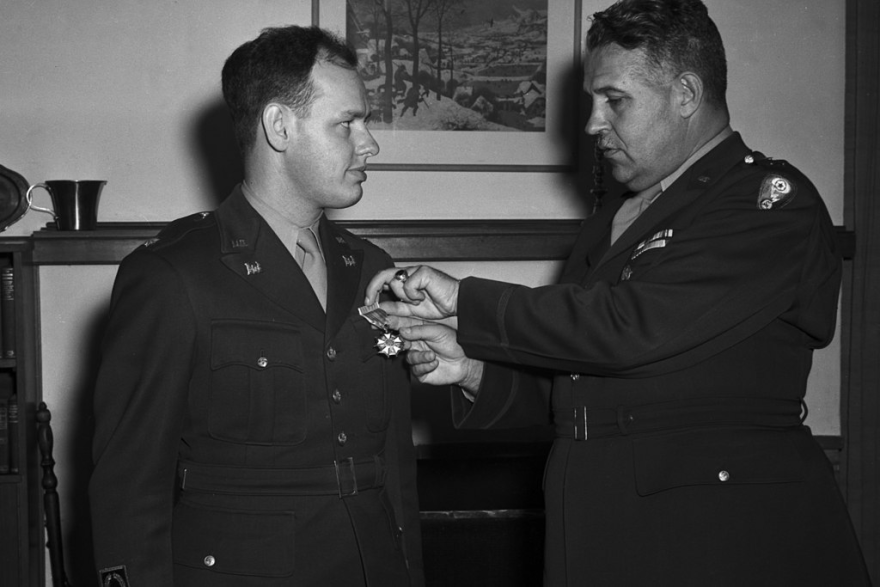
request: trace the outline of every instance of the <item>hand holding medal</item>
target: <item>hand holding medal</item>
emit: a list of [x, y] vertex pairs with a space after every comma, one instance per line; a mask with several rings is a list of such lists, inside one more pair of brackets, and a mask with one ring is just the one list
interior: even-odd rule
[[383, 302], [382, 307], [388, 315], [418, 318], [424, 320], [441, 320], [456, 315], [459, 284], [458, 280], [440, 271], [428, 266], [402, 268], [392, 268], [379, 272], [370, 282], [367, 287], [366, 305], [376, 304], [382, 291], [390, 291], [400, 302]]

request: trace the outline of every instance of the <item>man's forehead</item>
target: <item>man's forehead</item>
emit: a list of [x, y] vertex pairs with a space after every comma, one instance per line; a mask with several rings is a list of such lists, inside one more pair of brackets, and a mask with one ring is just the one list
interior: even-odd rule
[[594, 91], [633, 82], [638, 78], [638, 74], [644, 71], [646, 63], [646, 55], [642, 49], [625, 49], [616, 44], [612, 44], [596, 48], [588, 54], [584, 64], [585, 70], [584, 78], [586, 91]]
[[365, 107], [366, 92], [363, 81], [356, 70], [346, 68], [330, 63], [318, 62], [313, 68], [312, 73], [315, 95], [315, 101], [321, 100], [333, 108], [346, 111], [350, 110], [354, 113], [363, 111]]

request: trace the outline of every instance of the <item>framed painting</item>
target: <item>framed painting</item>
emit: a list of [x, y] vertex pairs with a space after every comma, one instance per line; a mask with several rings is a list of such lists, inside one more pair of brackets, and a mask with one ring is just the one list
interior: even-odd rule
[[583, 20], [581, 0], [312, 0], [313, 23], [343, 36], [358, 52], [359, 71], [367, 89], [371, 110], [370, 128], [380, 145], [381, 153], [369, 162], [372, 169], [396, 170], [557, 172], [575, 170], [578, 150], [581, 47]]

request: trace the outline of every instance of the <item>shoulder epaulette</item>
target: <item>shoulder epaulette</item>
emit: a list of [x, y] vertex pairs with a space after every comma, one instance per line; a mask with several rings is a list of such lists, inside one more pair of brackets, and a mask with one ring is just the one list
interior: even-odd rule
[[214, 212], [200, 212], [173, 221], [165, 227], [153, 238], [143, 243], [142, 247], [153, 249], [169, 245], [179, 240], [184, 236], [193, 231], [211, 226], [215, 223], [209, 221], [214, 217]]
[[761, 210], [772, 210], [782, 208], [793, 200], [798, 190], [797, 179], [798, 175], [795, 169], [785, 160], [768, 158], [759, 152], [755, 151], [745, 157], [744, 162], [749, 165], [755, 165], [767, 171], [762, 181], [757, 198], [757, 207]]

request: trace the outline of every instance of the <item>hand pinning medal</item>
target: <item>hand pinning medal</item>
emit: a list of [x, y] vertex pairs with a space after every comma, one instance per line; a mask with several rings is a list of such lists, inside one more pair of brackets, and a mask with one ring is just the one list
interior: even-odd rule
[[375, 346], [379, 349], [378, 353], [390, 357], [397, 356], [403, 349], [403, 342], [396, 332], [390, 329], [388, 325], [388, 314], [376, 303], [371, 305], [360, 307], [357, 312], [373, 326], [382, 330], [383, 334], [378, 338]]

